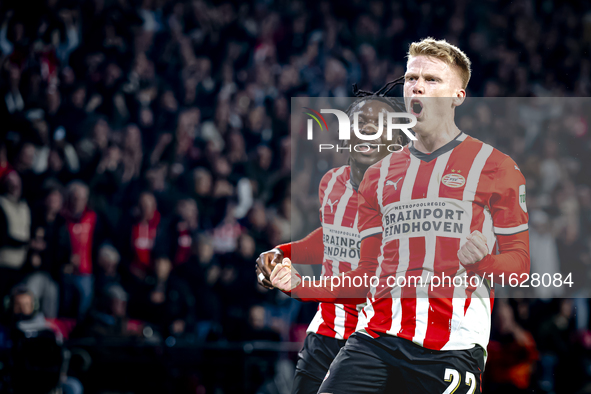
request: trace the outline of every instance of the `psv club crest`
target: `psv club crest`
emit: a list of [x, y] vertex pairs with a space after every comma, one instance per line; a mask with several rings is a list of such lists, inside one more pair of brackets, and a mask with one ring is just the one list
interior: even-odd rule
[[466, 182], [465, 178], [461, 174], [455, 173], [450, 173], [452, 174], [448, 174], [443, 177], [441, 182], [446, 186], [453, 188], [457, 188], [462, 187], [465, 183]]

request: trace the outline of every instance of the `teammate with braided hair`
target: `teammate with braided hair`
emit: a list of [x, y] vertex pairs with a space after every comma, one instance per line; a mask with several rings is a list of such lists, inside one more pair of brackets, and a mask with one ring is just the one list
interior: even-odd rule
[[[354, 92], [358, 98], [346, 111], [353, 123], [353, 115], [358, 112], [358, 125], [360, 132], [366, 135], [376, 134], [376, 139], [371, 141], [362, 141], [353, 133], [350, 142], [352, 146], [365, 144], [366, 148], [350, 150], [349, 164], [329, 171], [322, 178], [319, 189], [321, 226], [302, 240], [279, 246], [272, 250], [261, 254], [257, 260], [256, 272], [260, 284], [268, 288], [274, 288], [268, 278], [273, 266], [282, 262], [283, 258], [287, 257], [297, 264], [322, 264], [322, 276], [338, 275], [358, 267], [360, 236], [357, 229], [358, 187], [366, 170], [391, 153], [380, 144], [387, 143], [403, 145], [405, 136], [401, 133], [393, 135], [394, 140], [386, 141], [386, 131], [377, 137], [380, 113], [386, 119], [386, 112], [404, 112], [403, 106], [384, 96], [400, 81], [396, 80], [389, 83], [375, 93], [358, 90], [354, 84]], [[298, 358], [292, 392], [296, 394], [316, 394], [333, 360], [350, 335], [354, 332], [357, 324], [358, 311], [363, 306], [355, 304], [342, 304], [320, 303], [316, 315], [307, 330], [307, 337]], [[346, 242], [347, 248], [340, 247]]]

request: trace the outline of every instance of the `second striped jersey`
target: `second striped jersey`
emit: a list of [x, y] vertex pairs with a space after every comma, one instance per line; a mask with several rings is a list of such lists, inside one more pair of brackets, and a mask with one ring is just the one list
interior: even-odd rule
[[[320, 210], [319, 212], [323, 235], [324, 253], [322, 268], [322, 276], [337, 276], [358, 267], [359, 255], [360, 235], [357, 229], [358, 215], [358, 193], [353, 186], [350, 180], [350, 166], [344, 166], [328, 171], [322, 179], [319, 188]], [[355, 331], [358, 318], [358, 306], [353, 304], [337, 304], [320, 302], [317, 312], [307, 331], [339, 339], [346, 339]], [[298, 253], [295, 249], [292, 254]]]

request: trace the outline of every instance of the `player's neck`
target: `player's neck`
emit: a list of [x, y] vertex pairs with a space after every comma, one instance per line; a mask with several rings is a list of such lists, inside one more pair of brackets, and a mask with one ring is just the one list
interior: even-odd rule
[[350, 162], [351, 174], [351, 178], [350, 178], [352, 185], [356, 188], [359, 186], [367, 169], [370, 167], [358, 164], [352, 160]]
[[452, 119], [451, 122], [447, 122], [439, 126], [436, 130], [430, 131], [416, 131], [417, 140], [413, 143], [415, 148], [422, 153], [431, 153], [442, 147], [457, 137], [461, 132]]

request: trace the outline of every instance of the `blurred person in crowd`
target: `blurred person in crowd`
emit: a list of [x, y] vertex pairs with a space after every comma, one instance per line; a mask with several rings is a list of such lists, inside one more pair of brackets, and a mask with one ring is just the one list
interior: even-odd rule
[[154, 150], [150, 159], [153, 164], [161, 160], [165, 161], [171, 164], [178, 164], [174, 169], [174, 174], [175, 178], [182, 174], [186, 168], [191, 168], [193, 163], [198, 157], [199, 151], [195, 145], [195, 141], [201, 117], [199, 109], [195, 108], [188, 108], [178, 113], [177, 126], [174, 134], [161, 134], [160, 138]]
[[[250, 270], [250, 265], [255, 256], [255, 243], [252, 237], [244, 232], [238, 239], [236, 251], [227, 254], [221, 257], [221, 269], [220, 279], [218, 283], [218, 292], [221, 298], [224, 322], [223, 326], [228, 337], [239, 341], [237, 327], [241, 326], [246, 322], [249, 310], [253, 304], [257, 304], [264, 301], [264, 295], [257, 291], [257, 287], [256, 283], [241, 280], [247, 275]], [[231, 294], [240, 294], [239, 301]]]
[[558, 309], [554, 315], [548, 317], [542, 322], [538, 328], [537, 338], [538, 348], [540, 352], [541, 371], [539, 385], [544, 392], [560, 392], [564, 390], [574, 391], [582, 376], [572, 376], [573, 369], [575, 366], [573, 357], [575, 352], [572, 346], [574, 339], [574, 334], [576, 329], [574, 315], [573, 300], [569, 299], [557, 299], [553, 304], [558, 306]]
[[506, 300], [499, 300], [495, 306], [495, 319], [491, 336], [491, 341], [488, 347], [488, 353], [486, 373], [483, 381], [487, 383], [490, 392], [501, 392], [509, 394], [528, 393], [536, 362], [539, 356], [534, 339], [531, 333], [521, 327], [515, 318], [515, 312]]
[[119, 64], [113, 62], [109, 62], [104, 67], [101, 77], [102, 83], [96, 85], [91, 101], [94, 99], [97, 101], [95, 111], [106, 116], [110, 124], [116, 127], [120, 127], [129, 117], [129, 112], [121, 88], [123, 80], [123, 72]]
[[134, 209], [133, 216], [131, 220], [131, 228], [127, 227], [125, 234], [122, 234], [122, 238], [126, 240], [122, 248], [126, 257], [130, 264], [129, 269], [131, 273], [142, 281], [152, 269], [152, 264], [151, 253], [155, 243], [161, 218], [160, 212], [158, 211], [156, 199], [152, 193], [148, 192], [141, 192], [137, 205]]
[[216, 222], [217, 224], [217, 217], [216, 212], [220, 210], [220, 205], [225, 204], [225, 201], [216, 201], [212, 194], [213, 184], [212, 174], [206, 168], [198, 167], [193, 172], [193, 190], [191, 194], [196, 202], [198, 210], [200, 222], [200, 226], [205, 229], [211, 229]]
[[326, 61], [324, 69], [324, 85], [320, 87], [320, 92], [318, 92], [318, 97], [346, 97], [348, 90], [346, 85], [347, 79], [347, 71], [342, 61], [335, 58], [331, 58]]
[[[561, 266], [559, 258], [555, 235], [552, 230], [550, 220], [548, 216], [544, 211], [538, 210], [533, 210], [530, 216], [531, 227], [530, 234], [531, 272], [542, 275], [545, 273], [552, 275], [560, 272]], [[561, 295], [563, 290], [559, 287], [546, 287], [540, 286], [535, 289], [535, 293], [538, 297], [547, 298]]]
[[94, 285], [95, 292], [99, 294], [104, 291], [110, 286], [116, 284], [121, 286], [121, 277], [119, 273], [119, 266], [121, 259], [121, 257], [117, 249], [109, 243], [103, 243], [98, 250], [97, 257], [97, 262], [96, 277]]
[[12, 166], [8, 160], [7, 146], [6, 143], [4, 136], [3, 135], [1, 139], [0, 137], [0, 181], [2, 181], [5, 176], [11, 171], [13, 170]]
[[191, 198], [183, 198], [177, 201], [175, 213], [161, 223], [158, 229], [157, 236], [154, 242], [155, 248], [153, 253], [169, 256], [172, 262], [174, 267], [180, 266], [188, 261], [191, 255], [191, 249], [194, 235], [195, 237], [200, 230], [199, 225], [199, 213], [196, 202]]
[[71, 309], [76, 297], [78, 302], [75, 316], [82, 319], [90, 307], [92, 302], [94, 278], [93, 274], [94, 266], [93, 262], [95, 253], [103, 238], [103, 226], [97, 214], [88, 207], [89, 189], [85, 184], [79, 181], [74, 181], [67, 186], [65, 206], [59, 218], [60, 222], [58, 226], [57, 234], [55, 259], [57, 264], [61, 267], [61, 278], [60, 285], [62, 293], [62, 305], [67, 313], [72, 313]]
[[55, 279], [59, 279], [59, 269], [54, 263], [53, 258], [55, 251], [55, 239], [57, 232], [58, 216], [63, 208], [63, 196], [60, 184], [49, 182], [46, 195], [41, 204], [33, 210], [31, 230], [31, 238], [26, 268], [27, 276], [25, 280], [26, 285], [40, 301], [41, 309], [48, 318], [56, 318], [59, 306], [59, 290]]
[[246, 148], [245, 144], [244, 137], [239, 131], [234, 130], [229, 132], [226, 136], [225, 155], [229, 163], [232, 167], [232, 171], [240, 173], [244, 171], [248, 161], [248, 157], [246, 152]]
[[27, 117], [31, 120], [33, 129], [36, 133], [34, 140], [37, 143], [33, 170], [37, 174], [44, 174], [40, 177], [44, 179], [53, 177], [58, 179], [63, 184], [69, 182], [78, 171], [80, 166], [77, 154], [73, 146], [66, 139], [65, 129], [61, 126], [54, 127], [50, 126], [46, 120], [43, 110], [29, 111], [31, 115]]
[[214, 198], [219, 199], [230, 197], [234, 195], [237, 174], [232, 174], [232, 168], [227, 159], [223, 156], [217, 156], [212, 164], [212, 173], [214, 177], [213, 188], [212, 193]]
[[66, 131], [67, 140], [76, 145], [83, 137], [84, 139], [82, 124], [86, 121], [87, 115], [85, 108], [87, 99], [87, 89], [85, 85], [79, 82], [71, 92], [66, 103], [61, 106], [57, 116], [60, 120], [62, 125]]
[[126, 183], [139, 178], [142, 172], [144, 163], [142, 135], [140, 130], [137, 125], [132, 124], [125, 127], [122, 154], [122, 159], [124, 167], [124, 172], [122, 176], [122, 182]]
[[126, 184], [124, 178], [126, 170], [125, 168], [123, 152], [119, 145], [111, 143], [108, 148], [103, 151], [103, 155], [89, 184], [92, 204], [96, 211], [108, 218], [110, 226], [114, 228], [119, 221], [122, 214], [122, 203], [124, 188]]
[[192, 255], [189, 262], [175, 269], [175, 273], [180, 277], [184, 278], [190, 286], [194, 297], [197, 301], [195, 305], [195, 315], [198, 322], [198, 331], [201, 328], [206, 331], [212, 328], [212, 324], [219, 323], [221, 313], [220, 296], [218, 295], [219, 283], [222, 271], [218, 255], [215, 254], [211, 238], [204, 234], [200, 234], [193, 242], [192, 251]]
[[26, 261], [31, 233], [31, 213], [28, 204], [21, 198], [22, 188], [21, 178], [16, 171], [11, 171], [2, 178], [0, 186], [2, 188], [0, 196], [0, 294], [6, 294], [12, 286], [22, 279], [23, 272], [22, 269]]
[[23, 335], [28, 331], [30, 332], [48, 330], [52, 331], [56, 335], [56, 339], [61, 342], [63, 339], [59, 330], [47, 321], [43, 313], [38, 310], [38, 301], [34, 294], [25, 285], [21, 284], [14, 287], [11, 291], [8, 300], [9, 315], [8, 320], [12, 330], [20, 331], [19, 335]]
[[184, 279], [175, 274], [171, 260], [165, 254], [154, 257], [154, 274], [146, 278], [142, 287], [134, 295], [132, 314], [156, 326], [165, 336], [172, 335], [180, 335], [193, 330], [195, 319], [195, 299], [190, 289]]
[[33, 170], [33, 166], [35, 158], [35, 146], [31, 143], [25, 142], [21, 145], [14, 163], [14, 168], [18, 173], [22, 181], [22, 197], [30, 203], [34, 202], [40, 190], [39, 177]]
[[256, 201], [252, 206], [247, 215], [242, 221], [243, 225], [248, 231], [255, 241], [259, 249], [261, 248], [267, 251], [268, 243], [266, 231], [269, 223], [265, 206], [261, 201]]
[[290, 196], [286, 196], [286, 197], [282, 199], [277, 210], [274, 220], [280, 232], [280, 243], [287, 243], [291, 239], [291, 235], [292, 221], [295, 223], [292, 225], [299, 229], [298, 219], [297, 219], [291, 215], [291, 200]]
[[144, 178], [146, 186], [146, 191], [150, 192], [155, 196], [160, 213], [163, 218], [174, 215], [177, 201], [181, 197], [178, 190], [170, 184], [167, 177], [169, 166], [162, 163], [160, 163], [155, 166], [147, 169]]
[[[165, 87], [160, 96], [159, 103], [159, 107], [155, 117], [156, 130], [161, 130], [169, 133], [173, 132], [172, 128], [176, 121], [178, 115], [179, 105], [175, 95], [174, 90], [170, 87]], [[156, 141], [146, 141], [148, 146], [153, 147]]]
[[8, 118], [8, 115], [17, 115], [23, 111], [25, 107], [25, 103], [22, 95], [20, 89], [21, 75], [21, 71], [17, 64], [9, 63], [7, 65], [3, 70], [3, 79], [8, 82], [2, 89], [2, 95], [3, 99], [0, 108], [0, 114], [2, 114], [4, 118]]
[[243, 233], [243, 228], [236, 218], [235, 212], [236, 202], [231, 200], [225, 205], [225, 207], [223, 219], [217, 225], [213, 230], [212, 235], [212, 239], [215, 253], [222, 254], [233, 252], [236, 249], [239, 236]]
[[269, 325], [267, 324], [266, 311], [265, 307], [257, 304], [250, 307], [248, 311], [248, 316], [246, 330], [244, 330], [242, 340], [258, 340], [273, 341], [277, 342], [280, 341], [280, 337], [278, 333], [269, 328]]
[[[108, 149], [111, 136], [111, 129], [105, 118], [101, 117], [85, 118], [85, 124], [88, 124], [88, 134], [78, 139], [75, 145], [80, 161], [81, 170], [80, 175], [81, 179], [88, 182], [93, 178], [99, 167], [104, 171], [106, 167], [112, 170], [116, 167], [112, 162], [105, 162], [108, 156], [106, 150]], [[80, 126], [79, 129], [85, 129]], [[70, 137], [68, 141], [72, 140]]]
[[67, 153], [62, 149], [56, 147], [48, 150], [47, 165], [46, 171], [42, 174], [42, 178], [46, 179], [53, 179], [64, 185], [73, 180], [76, 175], [76, 171], [73, 170], [68, 160]]
[[101, 293], [97, 293], [97, 299], [94, 308], [89, 311], [84, 320], [79, 323], [71, 334], [72, 338], [78, 338], [93, 337], [97, 338], [114, 337], [134, 337], [141, 336], [141, 332], [136, 331], [131, 324], [127, 311], [127, 307], [129, 296], [121, 286], [117, 284], [112, 284], [103, 289]]
[[248, 177], [253, 181], [253, 193], [255, 197], [263, 200], [268, 198], [267, 193], [268, 192], [266, 188], [268, 184], [268, 179], [272, 177], [272, 172], [271, 167], [273, 156], [271, 149], [267, 146], [261, 145], [256, 148], [256, 154], [251, 161], [248, 167], [247, 172]]
[[11, 342], [10, 346], [12, 350], [9, 360], [3, 360], [10, 370], [11, 386], [16, 392], [43, 392], [60, 387], [65, 394], [83, 394], [83, 388], [79, 380], [66, 375], [67, 369], [63, 368], [65, 361], [61, 346], [63, 341], [63, 337], [59, 329], [48, 321], [42, 312], [38, 312], [38, 302], [34, 294], [25, 285], [19, 285], [12, 289], [7, 303], [8, 311], [8, 335]]

